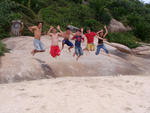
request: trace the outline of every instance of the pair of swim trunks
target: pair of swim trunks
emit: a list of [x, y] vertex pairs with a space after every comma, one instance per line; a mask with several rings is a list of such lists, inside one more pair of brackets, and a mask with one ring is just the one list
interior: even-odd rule
[[61, 53], [59, 46], [51, 46], [50, 49], [50, 53], [52, 57], [60, 56], [60, 51]]
[[63, 43], [71, 47], [73, 47], [74, 46], [72, 42], [67, 39], [65, 39], [64, 38]]
[[78, 57], [79, 56], [83, 55], [83, 51], [81, 47], [77, 47], [76, 45], [75, 49], [75, 53]]
[[35, 50], [41, 51], [46, 50], [44, 48], [44, 44], [39, 40], [38, 39], [34, 39], [33, 43], [35, 48]]
[[87, 44], [87, 47], [86, 47], [88, 51], [95, 51], [95, 45], [92, 43]]

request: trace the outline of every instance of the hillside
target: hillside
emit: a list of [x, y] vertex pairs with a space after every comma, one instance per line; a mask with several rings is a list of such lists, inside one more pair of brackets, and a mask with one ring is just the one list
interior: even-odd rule
[[[130, 26], [133, 30], [129, 33], [139, 39], [134, 41], [139, 41], [150, 42], [150, 34], [149, 36], [150, 28], [150, 4], [145, 4], [138, 0], [20, 0], [0, 0], [0, 8], [1, 6], [0, 15], [0, 32], [1, 30], [0, 38], [4, 38], [9, 36], [11, 21], [14, 20], [18, 19], [23, 21], [25, 26], [24, 31], [24, 35], [26, 35], [30, 34], [27, 29], [27, 26], [31, 25], [35, 25], [38, 21], [40, 21], [44, 22], [44, 28], [43, 32], [46, 32], [49, 28], [50, 25], [57, 26], [55, 25], [59, 25], [64, 29], [65, 29], [67, 25], [73, 25], [79, 27], [91, 27], [92, 30], [97, 31], [101, 29], [105, 24], [108, 25], [113, 18], [123, 23], [127, 26]], [[127, 43], [131, 43], [130, 42], [125, 35], [123, 39], [118, 39], [119, 35], [116, 39], [112, 41], [122, 40]]]

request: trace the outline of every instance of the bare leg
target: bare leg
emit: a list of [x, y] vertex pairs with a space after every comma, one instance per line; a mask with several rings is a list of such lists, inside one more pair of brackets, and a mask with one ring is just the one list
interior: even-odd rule
[[77, 55], [74, 53], [73, 56], [74, 57]]
[[64, 49], [64, 45], [66, 44], [62, 43], [62, 51]]
[[84, 51], [90, 51], [86, 48], [84, 49], [82, 50]]
[[69, 47], [68, 49], [70, 53], [72, 51], [70, 50], [74, 47]]
[[30, 53], [34, 56], [36, 53], [41, 52], [45, 52], [45, 50], [34, 50]]
[[79, 56], [77, 56], [76, 60], [78, 61], [81, 56], [80, 54]]
[[35, 54], [35, 50], [32, 50], [31, 53], [34, 57]]

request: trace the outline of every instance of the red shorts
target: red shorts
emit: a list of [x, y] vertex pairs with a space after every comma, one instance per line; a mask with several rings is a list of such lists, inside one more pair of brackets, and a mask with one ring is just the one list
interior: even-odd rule
[[54, 57], [59, 56], [61, 51], [60, 50], [59, 46], [51, 46], [50, 49], [50, 53], [52, 57]]

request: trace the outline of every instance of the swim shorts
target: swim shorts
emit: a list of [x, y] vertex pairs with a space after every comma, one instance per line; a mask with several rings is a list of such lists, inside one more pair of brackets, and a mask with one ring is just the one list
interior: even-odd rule
[[95, 46], [92, 42], [91, 44], [87, 44], [87, 47], [86, 47], [88, 51], [94, 51], [95, 50]]
[[59, 46], [51, 46], [50, 49], [50, 53], [52, 57], [60, 56], [60, 51], [61, 53]]
[[35, 49], [36, 50], [41, 51], [45, 50], [44, 47], [43, 43], [39, 40], [38, 39], [34, 39], [33, 42]]
[[74, 46], [72, 42], [68, 40], [64, 39], [66, 40], [63, 40], [63, 43], [71, 47], [73, 47]]

